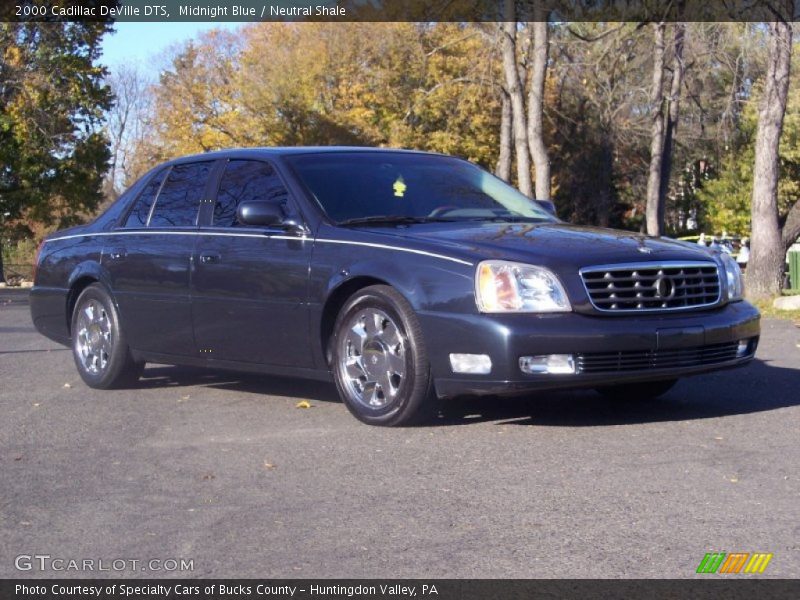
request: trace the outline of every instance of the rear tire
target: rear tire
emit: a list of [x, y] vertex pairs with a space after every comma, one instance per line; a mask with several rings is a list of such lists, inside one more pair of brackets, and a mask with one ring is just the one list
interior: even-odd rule
[[430, 366], [420, 324], [411, 306], [403, 296], [389, 286], [377, 285], [362, 289], [349, 299], [337, 317], [331, 342], [332, 369], [339, 394], [352, 414], [364, 423], [382, 426], [405, 426], [430, 420], [437, 412], [439, 403], [434, 390]]
[[597, 388], [596, 391], [605, 397], [610, 399], [626, 401], [644, 401], [654, 399], [668, 392], [677, 383], [678, 379], [606, 386]]
[[144, 363], [135, 361], [132, 356], [120, 324], [119, 315], [112, 298], [104, 286], [98, 283], [94, 283], [85, 288], [78, 297], [73, 312], [71, 322], [72, 346], [73, 355], [78, 372], [85, 383], [90, 387], [98, 389], [107, 389], [129, 387], [136, 383], [144, 370]]

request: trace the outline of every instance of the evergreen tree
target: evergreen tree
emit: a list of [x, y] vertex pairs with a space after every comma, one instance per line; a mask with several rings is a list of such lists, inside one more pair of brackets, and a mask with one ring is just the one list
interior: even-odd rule
[[[98, 64], [101, 37], [111, 29], [108, 23], [0, 23], [0, 251], [6, 223], [22, 217], [28, 220], [69, 224], [78, 212], [93, 210], [101, 199], [101, 183], [109, 157], [107, 140], [102, 131], [102, 120], [112, 101], [111, 93], [104, 83], [105, 69]], [[0, 258], [0, 280], [4, 279]]]

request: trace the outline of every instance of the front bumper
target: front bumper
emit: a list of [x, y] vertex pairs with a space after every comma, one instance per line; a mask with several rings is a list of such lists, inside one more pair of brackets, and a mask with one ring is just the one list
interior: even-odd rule
[[[760, 315], [753, 306], [745, 302], [736, 302], [714, 310], [656, 315], [596, 316], [574, 313], [538, 315], [459, 314], [424, 312], [419, 314], [439, 397], [450, 397], [462, 395], [507, 395], [545, 389], [566, 389], [675, 378], [739, 366], [752, 360], [760, 332]], [[606, 356], [610, 353], [620, 353], [625, 356], [683, 356], [686, 360], [674, 361], [653, 360], [649, 365], [634, 361], [634, 367], [622, 359], [617, 368], [600, 372], [581, 370], [574, 374], [524, 374], [519, 367], [519, 357], [552, 354], [568, 354], [591, 357]], [[449, 357], [451, 353], [486, 354], [492, 359], [492, 371], [486, 375], [452, 373]], [[715, 362], [690, 360], [696, 350], [717, 348], [744, 339], [752, 340], [748, 353], [742, 357], [724, 355]]]

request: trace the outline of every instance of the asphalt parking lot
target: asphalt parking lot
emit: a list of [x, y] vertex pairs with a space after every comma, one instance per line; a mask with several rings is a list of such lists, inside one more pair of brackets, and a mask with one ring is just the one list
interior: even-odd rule
[[[544, 394], [524, 398], [452, 401], [432, 426], [404, 429], [371, 428], [357, 422], [337, 399], [331, 384], [150, 365], [138, 389], [107, 392], [90, 390], [79, 380], [69, 351], [39, 336], [31, 325], [24, 292], [0, 291], [0, 577], [92, 576], [96, 572], [16, 571], [16, 556], [42, 554], [61, 559], [193, 560], [192, 572], [123, 570], [120, 577], [489, 577], [691, 577], [706, 551], [770, 552], [775, 555], [762, 577], [800, 577], [800, 330], [788, 321], [765, 320], [757, 361], [747, 368], [684, 380], [662, 399], [644, 404], [618, 404], [589, 391]], [[304, 399], [311, 408], [296, 407]]]

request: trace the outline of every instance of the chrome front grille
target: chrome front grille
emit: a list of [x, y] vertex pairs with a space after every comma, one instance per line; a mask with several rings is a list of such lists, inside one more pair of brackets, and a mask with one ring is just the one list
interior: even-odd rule
[[721, 287], [718, 267], [713, 262], [674, 262], [654, 263], [644, 263], [596, 266], [581, 269], [580, 274], [592, 305], [598, 310], [605, 312], [632, 312], [686, 310], [711, 306], [719, 302], [721, 297]]
[[[577, 354], [577, 363], [580, 373], [607, 373], [649, 370], [719, 364], [735, 360], [737, 356], [738, 341], [720, 344], [668, 350], [640, 351], [629, 351]], [[753, 353], [748, 349], [748, 355]]]

